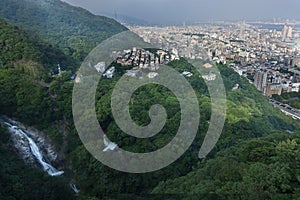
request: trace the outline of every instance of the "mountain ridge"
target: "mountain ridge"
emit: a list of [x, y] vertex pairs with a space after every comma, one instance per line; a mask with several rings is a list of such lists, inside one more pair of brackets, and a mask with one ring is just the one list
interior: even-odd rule
[[59, 48], [67, 55], [69, 55], [78, 61], [82, 61], [89, 52], [98, 44], [105, 39], [111, 36], [128, 29], [114, 20], [106, 17], [95, 15], [82, 8], [72, 6], [59, 0], [2, 0], [0, 3], [0, 18], [4, 18], [9, 22], [21, 27], [32, 34], [40, 36], [43, 39], [54, 46]]

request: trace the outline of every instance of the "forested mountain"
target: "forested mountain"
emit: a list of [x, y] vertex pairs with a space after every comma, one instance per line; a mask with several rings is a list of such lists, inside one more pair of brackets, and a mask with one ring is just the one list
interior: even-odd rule
[[[118, 172], [100, 164], [90, 156], [82, 145], [73, 150], [70, 157], [80, 186], [85, 193], [93, 196], [110, 198], [109, 194], [119, 194], [113, 196], [117, 199], [128, 193], [133, 195], [138, 193], [142, 196], [150, 193], [156, 198], [165, 198], [200, 199], [204, 197], [211, 199], [225, 197], [229, 198], [256, 197], [262, 198], [283, 197], [289, 198], [295, 196], [300, 185], [298, 178], [300, 171], [296, 170], [297, 158], [300, 154], [297, 144], [300, 125], [299, 121], [286, 116], [279, 110], [274, 108], [262, 94], [245, 79], [226, 66], [220, 65], [218, 67], [223, 78], [226, 89], [228, 111], [225, 126], [218, 144], [206, 159], [199, 160], [197, 156], [202, 141], [208, 127], [207, 121], [210, 117], [210, 98], [203, 79], [199, 77], [197, 71], [184, 59], [170, 63], [169, 65], [180, 72], [192, 70], [193, 77], [187, 78], [195, 90], [198, 97], [201, 117], [198, 133], [194, 142], [187, 152], [176, 162], [164, 169], [148, 174], [130, 174]], [[101, 125], [107, 135], [122, 148], [132, 152], [145, 152], [157, 150], [167, 144], [174, 136], [180, 122], [180, 108], [175, 96], [165, 87], [154, 85], [148, 85], [138, 89], [132, 97], [130, 111], [132, 117], [136, 123], [142, 126], [151, 123], [147, 112], [153, 104], [159, 103], [165, 107], [169, 116], [165, 126], [159, 134], [146, 140], [130, 137], [121, 131], [113, 120], [110, 105], [110, 95], [119, 77], [115, 76], [112, 80], [106, 79], [101, 80], [96, 98], [97, 115]], [[250, 177], [258, 171], [248, 172], [255, 166], [264, 166], [262, 173], [271, 173], [266, 177]], [[280, 164], [289, 151], [291, 158], [284, 161], [285, 167], [275, 165], [280, 171], [270, 171], [274, 164]], [[262, 186], [256, 184], [256, 178], [262, 178], [263, 184], [261, 191], [255, 191]], [[231, 89], [238, 83], [241, 87], [235, 91]], [[287, 130], [294, 131], [293, 136], [286, 132]], [[116, 71], [122, 71], [122, 67], [117, 67]], [[87, 178], [86, 174], [92, 175]], [[281, 175], [286, 177], [282, 180]], [[247, 177], [252, 179], [246, 181]], [[251, 196], [253, 192], [256, 196]]]
[[71, 68], [77, 63], [72, 59], [67, 56], [60, 50], [47, 43], [42, 41], [42, 39], [34, 37], [29, 33], [25, 31], [18, 27], [8, 23], [4, 20], [0, 20], [0, 67], [2, 68], [6, 67], [19, 69], [20, 70], [26, 72], [36, 78], [42, 78], [40, 77], [47, 78], [45, 76], [49, 75], [52, 70], [57, 67], [58, 63], [66, 68]]
[[[65, 71], [58, 77], [51, 77], [52, 70], [57, 68], [58, 63], [64, 70], [70, 70], [74, 72], [88, 52], [104, 39], [126, 29], [115, 21], [104, 17], [96, 16], [80, 8], [76, 8], [60, 1], [22, 1], [9, 1], [0, 1], [0, 24], [0, 115], [5, 115], [23, 122], [44, 131], [53, 142], [57, 149], [62, 155], [68, 147], [63, 147], [63, 143], [67, 144], [68, 132], [68, 124], [63, 122], [66, 117], [70, 122], [72, 118], [71, 109], [71, 95], [72, 89], [71, 72]], [[1, 187], [0, 199], [74, 199], [73, 192], [69, 187], [70, 176], [52, 177], [38, 169], [27, 165], [18, 157], [7, 132], [0, 126], [0, 158], [1, 162], [0, 171]], [[71, 138], [69, 143], [77, 145], [78, 139], [73, 142]]]
[[[4, 20], [0, 20], [0, 59], [1, 63], [0, 70], [0, 115], [6, 115], [16, 119], [23, 121], [28, 125], [34, 125], [39, 128], [51, 127], [54, 122], [62, 119], [57, 112], [56, 100], [50, 96], [49, 87], [49, 83], [53, 80], [51, 77], [51, 70], [56, 67], [58, 63], [64, 66], [71, 66], [77, 62], [65, 55], [61, 50], [57, 49], [37, 38], [32, 37], [28, 32], [19, 27], [9, 24]], [[1, 162], [0, 167], [0, 199], [74, 199], [73, 192], [68, 185], [70, 185], [66, 177], [51, 177], [41, 170], [26, 164], [20, 159], [12, 145], [9, 133], [0, 124], [0, 158]], [[50, 132], [46, 133], [51, 137]]]
[[[72, 120], [71, 107], [71, 95], [72, 90], [71, 71], [65, 71], [57, 77], [51, 77], [52, 70], [57, 68], [58, 63], [65, 70], [70, 70], [74, 73], [80, 62], [89, 51], [105, 38], [126, 29], [111, 19], [96, 16], [82, 9], [73, 7], [59, 1], [0, 1], [0, 8], [0, 33], [0, 115], [5, 115], [21, 121], [44, 131], [53, 142], [59, 152], [63, 153], [66, 148], [62, 146], [66, 141], [68, 125], [63, 122], [64, 118]], [[0, 199], [74, 199], [73, 192], [69, 187], [70, 176], [50, 177], [39, 169], [27, 165], [21, 160], [12, 147], [12, 142], [9, 138], [9, 133], [0, 126], [0, 158], [1, 162], [0, 171], [1, 187]]]
[[227, 149], [220, 151], [214, 158], [201, 161], [188, 175], [179, 178], [171, 179], [161, 183], [151, 192], [154, 194], [163, 194], [184, 195], [192, 197], [191, 199], [297, 199], [299, 195], [300, 182], [299, 177], [300, 172], [299, 163], [300, 156], [299, 145], [299, 139], [300, 137], [299, 132], [291, 136], [286, 134], [274, 133], [268, 136], [257, 139], [246, 140]]
[[[184, 155], [173, 164], [156, 172], [143, 174], [130, 174], [116, 171], [102, 164], [90, 155], [81, 143], [74, 125], [72, 113], [72, 92], [74, 81], [70, 79], [71, 73], [66, 71], [55, 77], [49, 77], [49, 71], [59, 63], [71, 69], [78, 67], [77, 65], [93, 47], [107, 37], [127, 29], [114, 21], [104, 17], [95, 16], [80, 8], [73, 7], [57, 0], [1, 0], [0, 5], [0, 17], [6, 19], [0, 21], [0, 56], [1, 60], [0, 75], [0, 113], [45, 132], [65, 159], [67, 177], [75, 180], [80, 192], [76, 198], [81, 199], [199, 199], [204, 198], [211, 199], [226, 198], [233, 199], [248, 198], [257, 199], [284, 198], [289, 199], [299, 196], [300, 184], [300, 174], [299, 165], [300, 157], [299, 136], [300, 122], [284, 115], [279, 109], [273, 107], [263, 95], [245, 79], [223, 64], [217, 66], [222, 76], [226, 90], [228, 110], [224, 129], [217, 145], [205, 159], [198, 159], [198, 152], [208, 128], [211, 111], [211, 104], [207, 87], [198, 72], [183, 58], [167, 64], [181, 73], [190, 70], [194, 75], [187, 79], [194, 89], [198, 99], [201, 117], [199, 128], [195, 141]], [[180, 121], [180, 107], [175, 95], [167, 88], [152, 84], [141, 87], [131, 97], [130, 113], [134, 121], [140, 125], [147, 125], [150, 121], [148, 114], [149, 108], [154, 104], [164, 105], [168, 115], [166, 125], [159, 134], [148, 139], [138, 139], [127, 135], [120, 130], [115, 122], [111, 112], [111, 94], [116, 83], [129, 67], [123, 67], [115, 63], [116, 71], [113, 79], [101, 78], [96, 95], [96, 111], [99, 122], [110, 139], [123, 149], [134, 152], [149, 152], [160, 148], [167, 144], [176, 134]], [[9, 137], [5, 130], [0, 127], [0, 198], [21, 199], [63, 199], [74, 198], [66, 187], [67, 181], [61, 177], [48, 177], [43, 173], [23, 164], [9, 147]], [[238, 89], [232, 90], [236, 84], [240, 85]], [[36, 193], [29, 193], [31, 188]], [[7, 157], [11, 158], [5, 162]]]
[[90, 50], [91, 51], [98, 43], [116, 33], [126, 30], [126, 28], [112, 19], [100, 16], [96, 16], [83, 9], [72, 6], [59, 0], [2, 0], [0, 3], [0, 18], [4, 18], [10, 22], [22, 27], [30, 32], [31, 34], [39, 36], [55, 47], [59, 47], [64, 53], [74, 58], [78, 61], [82, 61]]
[[[52, 84], [48, 83], [54, 80], [51, 76], [52, 69], [57, 69], [57, 65], [59, 64], [65, 67], [65, 69], [70, 69], [76, 62], [67, 56], [60, 50], [44, 42], [38, 38], [34, 38], [27, 32], [16, 26], [10, 24], [3, 20], [0, 20], [0, 59], [1, 63], [0, 72], [0, 113], [12, 116], [16, 116], [21, 119], [25, 120], [27, 124], [43, 124], [46, 128], [48, 122], [52, 122], [62, 118], [57, 113], [56, 101], [54, 97], [51, 98], [49, 87]], [[61, 78], [65, 77], [69, 81], [72, 74], [70, 72], [63, 73]]]

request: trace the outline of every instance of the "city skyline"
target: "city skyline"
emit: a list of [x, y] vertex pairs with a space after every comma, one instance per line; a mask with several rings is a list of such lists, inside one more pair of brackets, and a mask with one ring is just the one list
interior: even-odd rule
[[288, 19], [293, 20], [300, 20], [300, 16], [298, 9], [300, 6], [300, 1], [296, 0], [289, 0], [285, 1], [279, 0], [271, 0], [261, 1], [257, 0], [249, 1], [231, 0], [227, 1], [217, 0], [212, 1], [204, 0], [188, 0], [184, 1], [174, 0], [161, 0], [145, 1], [129, 0], [125, 1], [117, 0], [112, 1], [104, 0], [87, 0], [83, 2], [79, 0], [63, 0], [66, 2], [76, 6], [79, 6], [88, 10], [95, 14], [102, 15], [108, 15], [112, 17], [124, 16], [128, 17], [152, 24], [179, 24], [185, 22], [209, 21], [214, 20], [234, 21], [241, 20], [277, 20], [284, 20]]

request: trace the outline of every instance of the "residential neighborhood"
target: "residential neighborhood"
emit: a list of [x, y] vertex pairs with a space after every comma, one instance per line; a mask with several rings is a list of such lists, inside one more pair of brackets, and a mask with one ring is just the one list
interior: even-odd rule
[[[245, 22], [233, 23], [205, 24], [186, 26], [168, 26], [164, 27], [150, 26], [131, 26], [130, 29], [142, 37], [145, 41], [157, 46], [172, 53], [176, 58], [180, 57], [184, 57], [192, 59], [210, 59], [217, 63], [226, 64], [242, 76], [247, 77], [265, 96], [270, 96], [287, 92], [299, 92], [300, 82], [300, 30], [296, 28], [291, 24], [276, 24], [271, 28], [264, 24], [246, 24]], [[211, 75], [203, 78], [212, 80], [213, 76]], [[211, 66], [204, 66], [208, 68]]]

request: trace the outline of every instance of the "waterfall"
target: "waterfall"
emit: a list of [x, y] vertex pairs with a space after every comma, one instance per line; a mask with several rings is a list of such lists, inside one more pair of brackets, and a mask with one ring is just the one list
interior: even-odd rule
[[32, 155], [35, 157], [42, 167], [44, 171], [46, 171], [49, 175], [54, 176], [59, 176], [63, 174], [65, 172], [63, 171], [59, 171], [56, 169], [50, 164], [46, 162], [42, 153], [40, 149], [37, 145], [32, 138], [29, 137], [27, 133], [17, 126], [11, 124], [7, 122], [3, 122], [10, 128], [8, 128], [9, 132], [25, 137], [28, 142]]
[[[8, 127], [8, 131], [15, 136], [17, 136], [19, 142], [21, 139], [21, 141], [22, 142], [14, 144], [20, 147], [25, 144], [26, 144], [26, 148], [20, 148], [22, 152], [25, 152], [25, 154], [30, 154], [33, 159], [38, 161], [44, 171], [48, 173], [51, 176], [58, 176], [62, 175], [65, 171], [60, 171], [56, 169], [50, 163], [46, 161], [44, 154], [42, 152], [41, 148], [45, 148], [45, 146], [39, 147], [41, 145], [38, 145], [41, 140], [43, 145], [45, 140], [44, 140], [40, 137], [36, 138], [32, 136], [37, 134], [28, 130], [24, 128], [20, 128], [24, 126], [23, 125], [8, 118], [5, 118], [4, 123]], [[51, 159], [55, 159], [57, 157], [56, 156], [53, 149], [48, 146], [46, 146], [46, 151], [48, 152], [47, 156], [48, 160], [50, 155]], [[74, 191], [77, 195], [80, 191], [74, 183], [73, 181], [69, 183], [70, 188]], [[39, 142], [36, 143], [32, 138], [32, 137], [39, 141]]]

